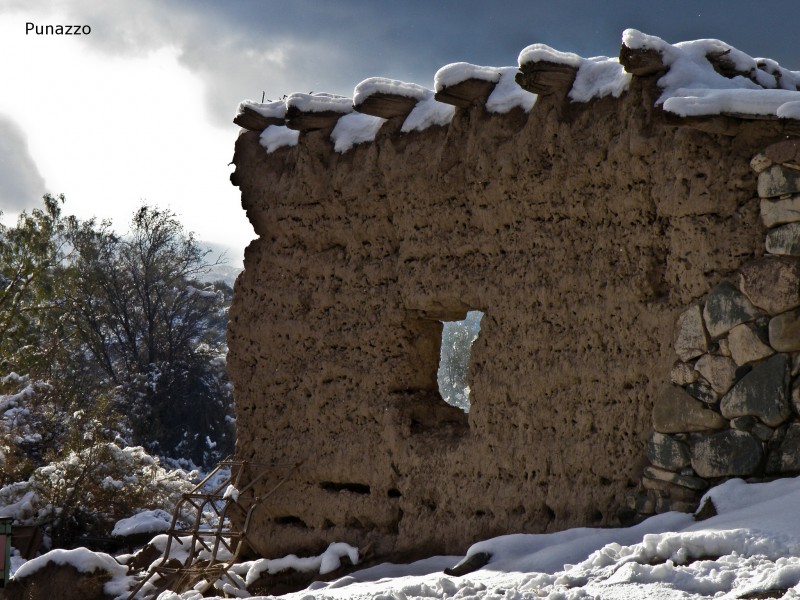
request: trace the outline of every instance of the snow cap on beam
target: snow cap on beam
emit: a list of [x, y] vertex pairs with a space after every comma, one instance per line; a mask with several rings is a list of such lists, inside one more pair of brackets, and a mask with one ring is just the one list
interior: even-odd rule
[[308, 131], [333, 128], [340, 117], [353, 111], [352, 100], [346, 97], [324, 93], [307, 94], [297, 93], [289, 95], [285, 101], [286, 107], [286, 126], [292, 129], [300, 131]]
[[438, 70], [434, 78], [435, 97], [438, 101], [453, 105], [459, 108], [466, 108], [481, 103], [485, 103], [500, 78], [500, 69], [495, 67], [485, 67], [463, 62], [459, 62], [446, 65]]
[[566, 95], [572, 86], [583, 59], [576, 54], [558, 51], [544, 44], [534, 44], [525, 48], [518, 57], [520, 72], [516, 77], [516, 82], [524, 89], [530, 92], [543, 95], [555, 94]]
[[260, 132], [272, 125], [285, 125], [286, 103], [282, 100], [266, 103], [257, 103], [249, 100], [245, 100], [239, 105], [236, 117], [234, 118], [233, 122], [241, 127], [251, 130]]
[[385, 119], [397, 117], [406, 117], [420, 101], [433, 96], [433, 91], [417, 84], [379, 77], [373, 77], [365, 80], [358, 84], [354, 91], [353, 106], [356, 111]]

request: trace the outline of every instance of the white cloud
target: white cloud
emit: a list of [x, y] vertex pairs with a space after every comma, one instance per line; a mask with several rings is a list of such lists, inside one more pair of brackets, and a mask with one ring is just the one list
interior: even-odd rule
[[82, 217], [110, 218], [123, 233], [135, 208], [143, 201], [178, 212], [187, 230], [195, 231], [200, 239], [227, 243], [240, 250], [254, 235], [240, 206], [238, 192], [227, 179], [237, 129], [212, 126], [204, 99], [204, 82], [180, 63], [178, 49], [166, 46], [134, 54], [107, 55], [90, 49], [80, 37], [52, 36], [24, 37], [24, 22], [28, 15], [6, 13], [0, 20], [0, 54], [14, 58], [0, 65], [5, 92], [0, 96], [0, 111], [12, 117], [25, 133], [32, 159], [46, 178], [49, 192], [67, 194], [66, 212]]

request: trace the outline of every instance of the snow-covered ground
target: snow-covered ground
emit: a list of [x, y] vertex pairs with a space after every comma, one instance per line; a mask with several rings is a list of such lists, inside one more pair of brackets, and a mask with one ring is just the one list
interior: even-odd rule
[[[711, 499], [718, 515], [697, 522], [692, 515], [674, 512], [653, 517], [634, 527], [615, 529], [579, 528], [556, 533], [539, 535], [512, 534], [477, 543], [467, 551], [468, 557], [480, 552], [492, 555], [485, 567], [459, 578], [442, 573], [465, 557], [454, 556], [434, 557], [406, 565], [385, 564], [358, 571], [334, 581], [313, 583], [308, 589], [284, 596], [288, 600], [359, 599], [369, 600], [458, 599], [518, 600], [544, 598], [555, 600], [578, 599], [672, 599], [765, 597], [754, 594], [772, 591], [768, 597], [800, 598], [800, 519], [795, 518], [800, 501], [800, 477], [750, 485], [736, 478], [710, 490], [704, 499]], [[344, 544], [333, 544], [326, 554], [313, 560], [288, 557], [275, 561], [255, 561], [234, 569], [245, 580], [255, 580], [257, 572], [274, 571], [284, 567], [325, 571], [338, 566], [338, 557], [346, 554], [357, 559], [356, 550]], [[103, 555], [79, 551], [53, 551], [52, 560], [61, 564], [74, 562], [80, 570], [107, 569], [112, 576], [107, 591], [117, 593], [132, 582]], [[198, 600], [198, 592], [165, 592], [159, 595], [159, 600]], [[22, 566], [16, 565], [18, 575], [30, 573], [48, 561], [47, 554]]]
[[800, 501], [800, 479], [785, 479], [763, 484], [747, 484], [738, 478], [711, 490], [706, 497], [712, 500], [719, 515], [700, 521], [684, 513], [669, 513], [651, 518], [637, 526], [625, 529], [574, 529], [547, 535], [507, 535], [473, 545], [466, 555], [487, 552], [493, 555], [486, 567], [460, 578], [446, 576], [441, 571], [448, 558], [436, 558], [403, 567], [382, 565], [285, 597], [295, 600], [342, 598], [410, 600], [414, 598], [516, 600], [539, 598], [562, 599], [595, 598], [609, 599], [736, 598], [769, 590], [782, 590], [776, 597], [800, 598], [800, 521], [794, 516]]

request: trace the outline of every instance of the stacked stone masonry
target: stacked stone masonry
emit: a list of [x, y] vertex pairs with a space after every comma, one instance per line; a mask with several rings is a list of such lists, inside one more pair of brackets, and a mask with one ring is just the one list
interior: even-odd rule
[[[563, 65], [523, 65], [517, 83], [539, 95], [532, 109], [496, 114], [485, 110], [486, 86], [463, 86], [437, 97], [457, 105], [450, 123], [404, 134], [395, 103], [374, 110], [387, 119], [373, 141], [336, 153], [330, 135], [339, 115], [287, 115], [286, 124], [301, 129], [298, 144], [265, 152], [258, 139], [268, 120], [253, 114], [241, 116], [232, 178], [257, 237], [248, 247], [230, 313], [228, 368], [235, 388], [239, 457], [253, 462], [254, 472], [276, 465], [260, 487], [265, 493], [288, 475], [288, 480], [253, 516], [250, 532], [254, 551], [265, 557], [321, 552], [332, 541], [345, 541], [380, 559], [463, 552], [474, 541], [511, 532], [549, 532], [577, 526], [607, 526], [668, 508], [692, 509], [706, 486], [728, 476], [770, 476], [798, 471], [800, 436], [796, 386], [799, 314], [797, 245], [800, 209], [794, 154], [778, 142], [799, 131], [793, 120], [726, 116], [680, 118], [657, 107], [664, 63], [650, 60], [634, 70], [626, 93], [577, 103], [567, 97], [576, 71]], [[485, 312], [470, 364], [471, 411], [466, 414], [440, 400], [436, 378], [443, 320], [461, 319], [471, 308]]]
[[800, 141], [785, 140], [770, 146], [750, 162], [756, 174], [760, 219], [766, 229], [764, 255], [749, 261], [711, 289], [702, 301], [684, 310], [677, 319], [674, 348], [678, 358], [671, 371], [671, 385], [664, 388], [654, 402], [653, 427], [646, 450], [650, 465], [645, 468], [642, 483], [645, 493], [637, 498], [633, 507], [642, 515], [671, 510], [694, 511], [701, 495], [709, 486], [734, 476], [756, 481], [800, 473], [800, 288]]

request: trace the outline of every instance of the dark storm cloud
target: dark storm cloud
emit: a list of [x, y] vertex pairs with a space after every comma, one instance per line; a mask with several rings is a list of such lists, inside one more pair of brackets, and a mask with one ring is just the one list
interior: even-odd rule
[[[485, 0], [377, 2], [373, 0], [304, 0], [219, 3], [215, 0], [174, 0], [173, 5], [183, 12], [200, 11], [212, 26], [206, 43], [214, 44], [212, 31], [226, 31], [236, 42], [227, 46], [234, 55], [225, 59], [240, 84], [248, 83], [250, 90], [265, 90], [268, 98], [295, 91], [325, 91], [349, 94], [356, 83], [369, 76], [387, 76], [431, 86], [435, 70], [447, 63], [461, 61], [497, 66], [515, 64], [519, 52], [528, 44], [540, 42], [585, 56], [618, 54], [623, 30], [632, 27], [674, 43], [704, 37], [718, 38], [754, 56], [769, 56], [791, 69], [800, 69], [800, 44], [796, 43], [795, 25], [800, 17], [800, 4], [793, 0], [754, 3], [750, 0], [674, 0], [670, 2], [633, 0], [601, 2], [585, 0], [489, 2]], [[247, 49], [255, 56], [273, 47], [286, 50], [281, 68], [270, 71], [264, 63], [249, 62]], [[222, 86], [217, 93], [220, 99], [227, 93]], [[209, 76], [224, 75], [217, 67]], [[236, 102], [231, 94], [223, 103]]]
[[45, 183], [29, 152], [24, 133], [12, 120], [0, 114], [0, 211], [6, 213], [19, 211], [37, 206], [45, 190]]

